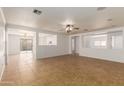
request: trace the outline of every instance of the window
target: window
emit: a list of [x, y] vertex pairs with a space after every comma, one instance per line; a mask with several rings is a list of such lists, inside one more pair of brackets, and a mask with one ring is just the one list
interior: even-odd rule
[[107, 34], [98, 34], [100, 35], [95, 35], [85, 36], [84, 41], [84, 46], [87, 48], [106, 48], [107, 46]]
[[83, 38], [83, 43], [82, 43], [84, 48], [107, 48], [107, 47], [111, 49], [122, 49], [123, 47], [123, 31], [112, 31], [114, 32], [110, 32], [103, 34], [91, 35], [87, 35], [83, 36], [83, 37], [82, 40]]
[[105, 34], [99, 34], [101, 35], [96, 35], [92, 36], [92, 41], [91, 39], [92, 45], [92, 47], [95, 48], [106, 48], [107, 46], [107, 35]]
[[118, 32], [120, 31], [116, 32], [110, 33], [111, 37], [111, 43], [112, 49], [118, 49], [123, 48], [123, 39], [122, 32]]
[[88, 36], [82, 36], [82, 40], [83, 38], [82, 42], [83, 41], [82, 43], [84, 48], [90, 48], [90, 36], [86, 35]]
[[106, 47], [106, 41], [94, 41], [94, 46], [99, 47]]
[[39, 33], [39, 45], [57, 45], [57, 35], [49, 34]]

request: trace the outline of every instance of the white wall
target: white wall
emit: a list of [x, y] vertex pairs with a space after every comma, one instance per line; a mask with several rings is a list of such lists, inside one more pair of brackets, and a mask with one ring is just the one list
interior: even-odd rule
[[[123, 45], [123, 49], [113, 49], [105, 48], [107, 49], [93, 48], [84, 48], [82, 44], [82, 42], [83, 42], [81, 38], [82, 38], [83, 35], [94, 34], [103, 33], [111, 31], [120, 31], [120, 30], [124, 32], [124, 28], [123, 27], [121, 28], [108, 29], [104, 30], [91, 32], [87, 33], [83, 33], [72, 35], [68, 38], [70, 39], [72, 36], [80, 36], [80, 42], [79, 55], [82, 56], [90, 57], [95, 58], [109, 60], [111, 61], [122, 62], [124, 63], [124, 47]], [[69, 53], [71, 53], [71, 46], [69, 46]], [[70, 40], [69, 39], [69, 44], [70, 44]], [[123, 36], [124, 38], [124, 35]]]
[[20, 52], [20, 36], [19, 35], [9, 34], [8, 37], [8, 54], [11, 55], [19, 54]]
[[33, 58], [36, 59], [36, 33], [34, 31], [33, 36], [34, 34], [33, 39], [33, 51], [32, 49], [33, 54]]
[[1, 80], [4, 69], [5, 65], [5, 25], [6, 23], [2, 9], [0, 7], [0, 80]]
[[[52, 34], [57, 34], [57, 46], [39, 46], [37, 41], [37, 50], [36, 55], [38, 59], [40, 58], [44, 58], [57, 56], [62, 55], [69, 54], [68, 49], [69, 51], [69, 45], [68, 47], [69, 43], [68, 45], [69, 41], [68, 42], [69, 39], [67, 35], [60, 34], [54, 33]], [[38, 42], [38, 37], [37, 40]]]
[[[7, 25], [8, 29], [10, 28], [13, 29], [17, 29], [31, 31], [36, 32], [36, 57], [37, 59], [41, 58], [52, 57], [62, 55], [69, 54], [69, 37], [66, 35], [62, 33], [55, 32], [49, 31], [43, 29], [39, 29], [28, 27], [16, 25], [10, 24]], [[57, 46], [39, 46], [38, 43], [38, 39], [39, 41], [38, 36], [39, 33], [44, 33], [53, 34], [57, 34]]]
[[76, 37], [76, 53], [80, 54], [79, 53], [79, 37]]
[[[95, 34], [110, 32], [110, 31], [114, 31], [119, 30], [119, 31], [124, 29], [123, 27], [111, 29], [109, 29], [98, 31], [91, 32], [87, 33], [83, 33], [72, 35], [69, 36], [69, 37], [63, 34], [60, 34], [55, 32], [51, 32], [40, 29], [33, 29], [33, 28], [18, 26], [10, 25], [7, 27], [19, 29], [28, 30], [36, 32], [36, 58], [43, 58], [57, 56], [66, 54], [70, 53], [71, 55], [71, 37], [74, 36], [79, 36], [79, 55], [82, 56], [86, 56], [96, 58], [109, 60], [121, 62], [124, 62], [124, 56], [123, 58], [124, 53], [124, 49], [103, 49], [87, 48], [83, 48], [82, 46], [82, 42], [83, 42], [81, 38], [82, 38], [82, 35], [92, 34], [97, 33]], [[58, 42], [57, 40], [58, 45], [57, 47], [55, 46], [39, 46], [38, 43], [38, 35], [40, 32], [43, 33], [48, 33], [55, 34], [59, 35], [57, 36], [58, 38]], [[124, 43], [124, 40], [123, 41]]]
[[84, 56], [91, 57], [95, 58], [108, 60], [112, 61], [123, 62], [124, 64], [124, 50], [116, 49], [102, 49], [88, 48], [82, 48], [80, 51], [80, 56]]

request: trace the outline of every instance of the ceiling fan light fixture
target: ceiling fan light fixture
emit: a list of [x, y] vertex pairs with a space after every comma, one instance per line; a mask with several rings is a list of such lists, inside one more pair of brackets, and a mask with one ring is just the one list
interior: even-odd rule
[[73, 30], [73, 25], [66, 25], [66, 32], [69, 33]]

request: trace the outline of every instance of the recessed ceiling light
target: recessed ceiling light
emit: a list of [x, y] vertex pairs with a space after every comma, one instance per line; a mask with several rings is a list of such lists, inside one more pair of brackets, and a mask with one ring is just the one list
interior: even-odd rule
[[99, 7], [98, 6], [97, 11], [101, 11], [106, 9], [108, 7]]
[[42, 11], [35, 9], [34, 8], [33, 13], [34, 13], [38, 15], [39, 15], [43, 12]]

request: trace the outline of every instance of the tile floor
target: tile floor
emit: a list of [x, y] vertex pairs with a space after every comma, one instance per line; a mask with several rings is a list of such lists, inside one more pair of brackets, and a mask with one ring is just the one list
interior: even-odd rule
[[9, 62], [5, 69], [2, 80], [0, 83], [0, 85], [63, 85], [61, 86], [66, 85], [124, 85], [124, 63], [113, 62], [109, 61], [95, 59], [91, 58], [83, 57], [68, 55], [50, 58], [43, 59], [39, 60], [34, 60], [31, 53], [23, 53], [19, 55], [9, 56]]

